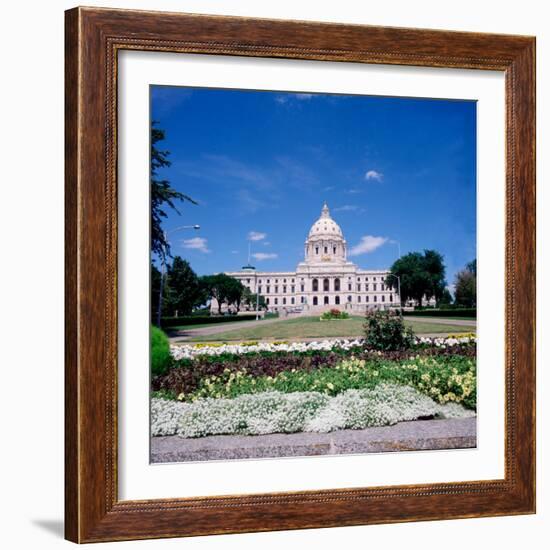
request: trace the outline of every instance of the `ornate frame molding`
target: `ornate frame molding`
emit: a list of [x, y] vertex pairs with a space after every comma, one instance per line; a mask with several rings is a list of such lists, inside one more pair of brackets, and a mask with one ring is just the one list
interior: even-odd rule
[[[76, 8], [66, 12], [66, 475], [66, 538], [76, 542], [88, 542], [411, 521], [534, 513], [535, 505], [535, 39], [530, 37], [332, 24], [88, 8]], [[506, 88], [506, 478], [459, 483], [402, 486], [138, 501], [119, 501], [117, 487], [117, 107], [117, 53], [125, 49], [206, 54], [288, 58], [504, 71]]]

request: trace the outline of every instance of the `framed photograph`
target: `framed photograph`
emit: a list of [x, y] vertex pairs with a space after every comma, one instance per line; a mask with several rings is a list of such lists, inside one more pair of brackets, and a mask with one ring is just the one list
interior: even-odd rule
[[535, 41], [532, 37], [87, 8], [66, 11], [66, 538], [76, 543], [535, 513]]

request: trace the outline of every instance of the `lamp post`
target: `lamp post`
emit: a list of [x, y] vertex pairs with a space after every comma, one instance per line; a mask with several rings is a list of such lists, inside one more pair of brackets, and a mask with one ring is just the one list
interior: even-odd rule
[[194, 225], [190, 225], [180, 226], [169, 231], [163, 231], [164, 240], [163, 247], [163, 252], [161, 256], [161, 275], [159, 293], [159, 297], [157, 315], [157, 326], [161, 327], [162, 302], [164, 286], [164, 281], [166, 273], [166, 257], [168, 245], [168, 235], [172, 234], [179, 231], [189, 229], [199, 230], [201, 226], [196, 224]]
[[398, 289], [398, 293], [399, 305], [400, 311], [402, 306], [401, 298], [400, 281], [400, 277], [396, 275], [389, 273], [388, 275], [389, 277], [393, 277], [397, 279]]
[[257, 272], [255, 267], [251, 265], [249, 260], [248, 265], [246, 265], [241, 268], [245, 271], [254, 271], [254, 285], [256, 297], [256, 319], [254, 320], [258, 321], [259, 317], [259, 295], [257, 281]]

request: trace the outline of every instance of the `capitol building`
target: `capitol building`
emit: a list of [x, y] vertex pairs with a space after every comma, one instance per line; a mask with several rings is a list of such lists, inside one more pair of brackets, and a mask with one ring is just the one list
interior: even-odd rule
[[[385, 309], [399, 305], [399, 297], [397, 291], [387, 286], [385, 280], [390, 271], [362, 269], [347, 259], [347, 244], [340, 226], [331, 216], [326, 202], [318, 219], [312, 226], [305, 242], [304, 260], [298, 264], [294, 272], [275, 271], [269, 272], [256, 272], [244, 269], [237, 272], [227, 272], [226, 274], [237, 279], [252, 292], [264, 296], [268, 312], [316, 314], [332, 308], [363, 314], [367, 309]], [[212, 304], [213, 309], [218, 304]]]

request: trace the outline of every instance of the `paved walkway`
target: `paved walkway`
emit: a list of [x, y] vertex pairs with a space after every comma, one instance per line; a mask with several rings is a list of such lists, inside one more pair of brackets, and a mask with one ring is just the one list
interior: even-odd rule
[[255, 436], [221, 435], [190, 439], [177, 436], [155, 437], [151, 439], [151, 461], [155, 463], [278, 457], [373, 453], [403, 451], [475, 448], [477, 443], [476, 434], [476, 417], [466, 418], [438, 420], [421, 420], [399, 423], [393, 426], [370, 428], [359, 430], [340, 430], [325, 434], [313, 433], [275, 434]]

